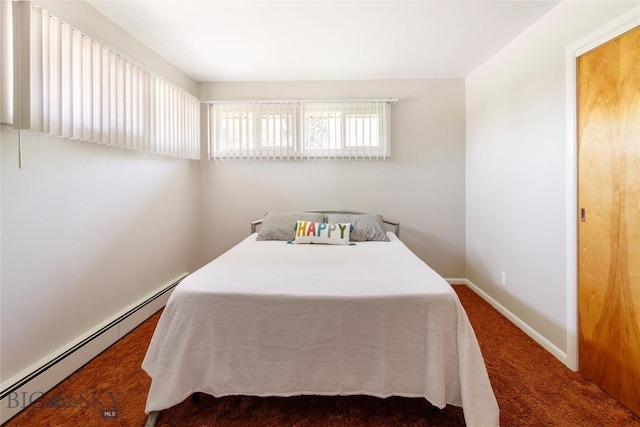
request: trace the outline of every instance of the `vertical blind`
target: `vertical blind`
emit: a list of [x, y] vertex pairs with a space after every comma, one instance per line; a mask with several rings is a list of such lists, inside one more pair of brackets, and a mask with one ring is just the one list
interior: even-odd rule
[[390, 104], [398, 100], [379, 99], [377, 100], [327, 100], [305, 101], [232, 101], [210, 102], [210, 140], [211, 154], [213, 158], [348, 158], [376, 159], [389, 157], [391, 153], [390, 146]]
[[21, 121], [23, 127], [60, 137], [192, 159], [200, 158], [200, 101], [175, 85], [143, 69], [37, 6], [30, 5], [29, 30], [21, 29], [21, 37], [29, 37], [29, 90], [22, 90], [23, 97], [29, 96], [27, 117]]
[[211, 151], [214, 158], [281, 158], [295, 155], [297, 135], [297, 109], [295, 103], [274, 101], [272, 102], [248, 102], [214, 103], [211, 109], [211, 118], [212, 130], [210, 134], [211, 140]]
[[0, 123], [13, 124], [13, 91], [14, 87], [13, 76], [13, 23], [12, 2], [3, 0], [0, 0]]

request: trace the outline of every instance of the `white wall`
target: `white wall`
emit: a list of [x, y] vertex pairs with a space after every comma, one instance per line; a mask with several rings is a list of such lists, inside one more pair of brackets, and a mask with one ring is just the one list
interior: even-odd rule
[[[637, 2], [562, 2], [466, 79], [466, 244], [467, 276], [470, 280], [549, 341], [562, 353], [567, 350], [567, 284], [568, 262], [566, 258], [567, 226], [567, 192], [565, 52], [568, 45], [634, 7], [639, 7]], [[507, 287], [500, 286], [500, 272], [507, 272]]]
[[17, 167], [17, 132], [2, 124], [2, 256], [0, 321], [2, 325], [1, 346], [1, 374], [4, 381], [70, 342], [183, 272], [192, 271], [197, 258], [197, 166], [190, 161], [49, 137], [38, 133], [23, 132], [24, 168]]
[[[18, 169], [18, 133], [9, 126], [1, 125], [1, 254], [0, 309], [1, 337], [0, 370], [3, 383], [41, 360], [46, 358], [137, 301], [180, 275], [195, 268], [198, 256], [198, 168], [196, 162], [49, 137], [38, 133], [23, 131], [24, 169]], [[46, 2], [56, 14], [78, 28], [110, 46], [122, 48], [129, 57], [138, 58], [151, 71], [170, 78], [190, 92], [197, 93], [198, 84], [102, 16], [85, 2]]]
[[283, 211], [301, 209], [348, 209], [377, 213], [401, 222], [401, 238], [414, 252], [445, 277], [465, 277], [464, 190], [464, 81], [460, 79], [437, 80], [288, 82], [208, 83], [202, 85], [201, 99], [312, 99], [355, 98], [400, 98], [392, 107], [392, 158], [384, 160], [206, 160], [202, 162], [201, 207], [202, 263], [211, 260], [248, 235], [250, 221], [262, 217], [266, 211]]

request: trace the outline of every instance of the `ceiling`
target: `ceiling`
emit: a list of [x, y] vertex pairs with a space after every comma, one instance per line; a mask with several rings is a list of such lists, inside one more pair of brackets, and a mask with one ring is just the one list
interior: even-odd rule
[[91, 4], [126, 30], [197, 81], [250, 81], [351, 80], [429, 78], [461, 78], [469, 74], [556, 5], [560, 1], [398, 1], [256, 1], [234, 0], [221, 1], [165, 0], [138, 1], [88, 0]]

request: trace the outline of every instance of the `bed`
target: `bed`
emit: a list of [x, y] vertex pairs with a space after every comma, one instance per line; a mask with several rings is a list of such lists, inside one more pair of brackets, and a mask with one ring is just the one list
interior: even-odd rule
[[[159, 320], [142, 366], [152, 379], [145, 410], [152, 417], [199, 391], [218, 397], [230, 395], [278, 396], [311, 395], [354, 395], [422, 397], [441, 409], [448, 404], [462, 407], [467, 426], [498, 426], [498, 407], [474, 332], [456, 293], [446, 281], [408, 249], [398, 237], [399, 224], [380, 218], [382, 224], [392, 224], [395, 232], [383, 230], [376, 241], [359, 241], [346, 244], [297, 244], [294, 239], [269, 240], [265, 216], [262, 233], [255, 231], [260, 221], [252, 223], [252, 233], [230, 250], [187, 277], [175, 288]], [[325, 222], [333, 213], [322, 213]]]

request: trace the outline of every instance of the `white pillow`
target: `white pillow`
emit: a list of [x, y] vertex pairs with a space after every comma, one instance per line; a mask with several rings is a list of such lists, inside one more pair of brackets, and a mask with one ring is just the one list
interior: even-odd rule
[[295, 238], [294, 243], [312, 243], [329, 244], [344, 245], [349, 244], [349, 236], [351, 228], [351, 223], [329, 223], [297, 220], [295, 231]]

